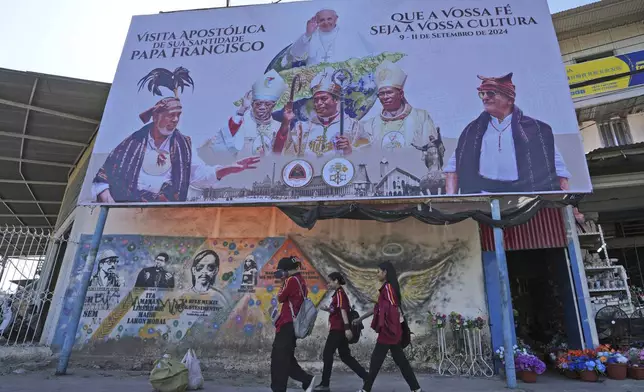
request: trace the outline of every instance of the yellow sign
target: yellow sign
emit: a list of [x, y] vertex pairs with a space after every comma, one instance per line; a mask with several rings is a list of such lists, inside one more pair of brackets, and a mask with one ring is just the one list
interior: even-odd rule
[[[631, 71], [628, 64], [619, 58], [615, 57], [610, 57], [578, 64], [571, 65], [566, 68], [569, 85], [573, 85], [606, 77], [622, 74], [627, 74]], [[587, 96], [624, 89], [630, 86], [631, 76], [625, 76], [620, 78], [576, 88], [571, 89], [571, 94], [573, 98]]]

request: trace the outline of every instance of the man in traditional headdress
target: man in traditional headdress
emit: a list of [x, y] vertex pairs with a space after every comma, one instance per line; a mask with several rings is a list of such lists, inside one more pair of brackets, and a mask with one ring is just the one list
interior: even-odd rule
[[154, 106], [141, 114], [140, 118], [145, 125], [121, 142], [109, 155], [94, 179], [92, 186], [92, 197], [101, 203], [128, 202], [174, 202], [187, 200], [189, 187], [201, 189], [214, 187], [225, 176], [254, 168], [259, 159], [255, 157], [245, 158], [229, 166], [208, 166], [203, 163], [193, 161], [191, 139], [179, 131], [177, 127], [182, 111], [181, 101], [175, 97], [166, 97], [157, 102]]
[[304, 62], [308, 66], [324, 63], [331, 63], [345, 61], [351, 58], [361, 58], [370, 55], [373, 51], [370, 45], [359, 33], [345, 32], [337, 26], [338, 15], [335, 10], [325, 9], [317, 12], [312, 18], [307, 21], [305, 33], [291, 45], [286, 56], [282, 60], [282, 66], [287, 66], [289, 61], [294, 62]]
[[460, 194], [501, 193], [524, 193], [567, 190], [570, 175], [563, 160], [556, 147], [552, 128], [544, 122], [527, 116], [515, 104], [516, 90], [511, 73], [500, 77], [486, 77], [478, 76], [481, 81], [478, 91], [484, 107], [484, 112], [466, 127], [459, 138], [456, 150], [444, 169], [446, 176], [446, 189], [448, 194], [456, 194], [460, 188]]
[[[276, 151], [280, 151], [283, 144], [285, 154], [301, 156], [305, 154], [310, 154], [320, 157], [341, 152], [345, 155], [350, 154], [353, 149], [366, 145], [370, 142], [370, 136], [366, 134], [361, 124], [348, 116], [344, 114], [344, 132], [342, 133], [340, 127], [340, 98], [341, 88], [333, 79], [334, 70], [328, 67], [313, 78], [310, 86], [313, 98], [315, 114], [310, 121], [298, 121], [291, 133], [277, 133], [275, 145]], [[285, 118], [289, 121], [295, 118], [290, 106], [286, 105], [284, 112]]]
[[377, 67], [375, 73], [375, 82], [378, 89], [378, 97], [383, 109], [379, 116], [364, 121], [365, 131], [371, 135], [374, 145], [379, 147], [386, 151], [394, 151], [403, 148], [410, 148], [416, 146], [420, 149], [426, 146], [433, 148], [432, 152], [437, 153], [436, 147], [434, 143], [439, 137], [432, 119], [426, 110], [415, 108], [410, 105], [405, 96], [404, 88], [407, 76], [403, 70], [397, 65], [386, 59], [382, 64]]
[[290, 123], [275, 121], [272, 117], [273, 108], [287, 87], [286, 83], [276, 71], [270, 70], [252, 85], [252, 89], [244, 97], [240, 107], [233, 116], [229, 118], [227, 125], [218, 131], [216, 135], [212, 140], [214, 144], [214, 150], [229, 151], [236, 155], [240, 152], [244, 155], [263, 155], [273, 152], [273, 144], [275, 136], [282, 126], [286, 132]]

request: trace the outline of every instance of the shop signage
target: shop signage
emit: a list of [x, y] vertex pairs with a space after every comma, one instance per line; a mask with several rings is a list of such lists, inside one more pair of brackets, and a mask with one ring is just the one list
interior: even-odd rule
[[208, 204], [305, 202], [372, 199], [402, 199], [490, 193], [509, 194], [586, 193], [592, 190], [565, 72], [560, 65], [560, 53], [546, 0], [526, 1], [380, 1], [359, 0], [301, 2], [169, 13], [133, 17], [104, 114], [80, 199], [80, 204]]
[[570, 65], [566, 67], [569, 84], [574, 85], [599, 79], [601, 80], [596, 83], [570, 89], [573, 98], [584, 97], [602, 93], [612, 92], [640, 85], [644, 85], [644, 50], [621, 55], [609, 57], [577, 64]]

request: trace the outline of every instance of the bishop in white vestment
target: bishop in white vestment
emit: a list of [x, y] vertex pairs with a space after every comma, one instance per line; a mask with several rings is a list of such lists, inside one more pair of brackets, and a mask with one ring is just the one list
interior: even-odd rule
[[[212, 141], [215, 151], [228, 151], [236, 155], [240, 152], [242, 156], [257, 155], [262, 156], [273, 152], [274, 139], [282, 124], [272, 118], [272, 112], [275, 105], [288, 86], [276, 71], [270, 70], [253, 84], [252, 89], [246, 95], [241, 106], [223, 128], [219, 129]], [[287, 122], [284, 127], [289, 127]]]
[[[284, 152], [288, 155], [313, 155], [319, 157], [340, 154], [348, 155], [355, 149], [368, 145], [370, 141], [370, 137], [359, 122], [345, 115], [344, 120], [344, 132], [341, 133], [339, 108], [341, 87], [332, 80], [334, 70], [328, 67], [317, 75], [312, 81], [310, 86], [313, 96], [315, 115], [310, 121], [298, 121], [284, 144]], [[281, 142], [276, 141], [276, 145]]]
[[382, 111], [379, 116], [364, 120], [365, 131], [372, 136], [374, 146], [379, 147], [384, 151], [395, 151], [404, 148], [433, 146], [432, 142], [438, 139], [438, 134], [433, 121], [428, 112], [425, 110], [412, 107], [407, 101], [404, 94], [404, 87], [407, 77], [406, 73], [397, 65], [387, 60], [377, 67], [375, 74], [375, 82], [378, 89], [378, 97], [383, 107]]

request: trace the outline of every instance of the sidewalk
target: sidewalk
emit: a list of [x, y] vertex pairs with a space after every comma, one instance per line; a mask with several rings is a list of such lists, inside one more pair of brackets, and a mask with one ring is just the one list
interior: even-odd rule
[[[22, 374], [11, 374], [0, 377], [0, 392], [79, 392], [83, 391], [94, 392], [153, 392], [146, 375], [133, 373], [96, 370], [74, 369], [69, 376], [55, 377], [51, 371], [26, 372]], [[627, 380], [623, 381], [606, 380], [595, 384], [566, 379], [556, 374], [540, 376], [537, 384], [524, 384], [520, 382], [517, 391], [528, 392], [595, 392], [627, 392], [644, 391], [644, 381]], [[428, 392], [507, 391], [504, 381], [497, 378], [492, 379], [474, 378], [456, 378], [419, 374], [418, 378], [423, 389]], [[247, 379], [232, 376], [224, 375], [223, 380], [207, 379], [204, 392], [269, 392], [268, 380]], [[379, 375], [374, 388], [374, 392], [409, 392], [408, 388], [398, 373], [384, 373]], [[332, 392], [354, 392], [362, 386], [359, 380], [353, 375], [334, 372]], [[293, 389], [294, 392], [302, 389]]]

